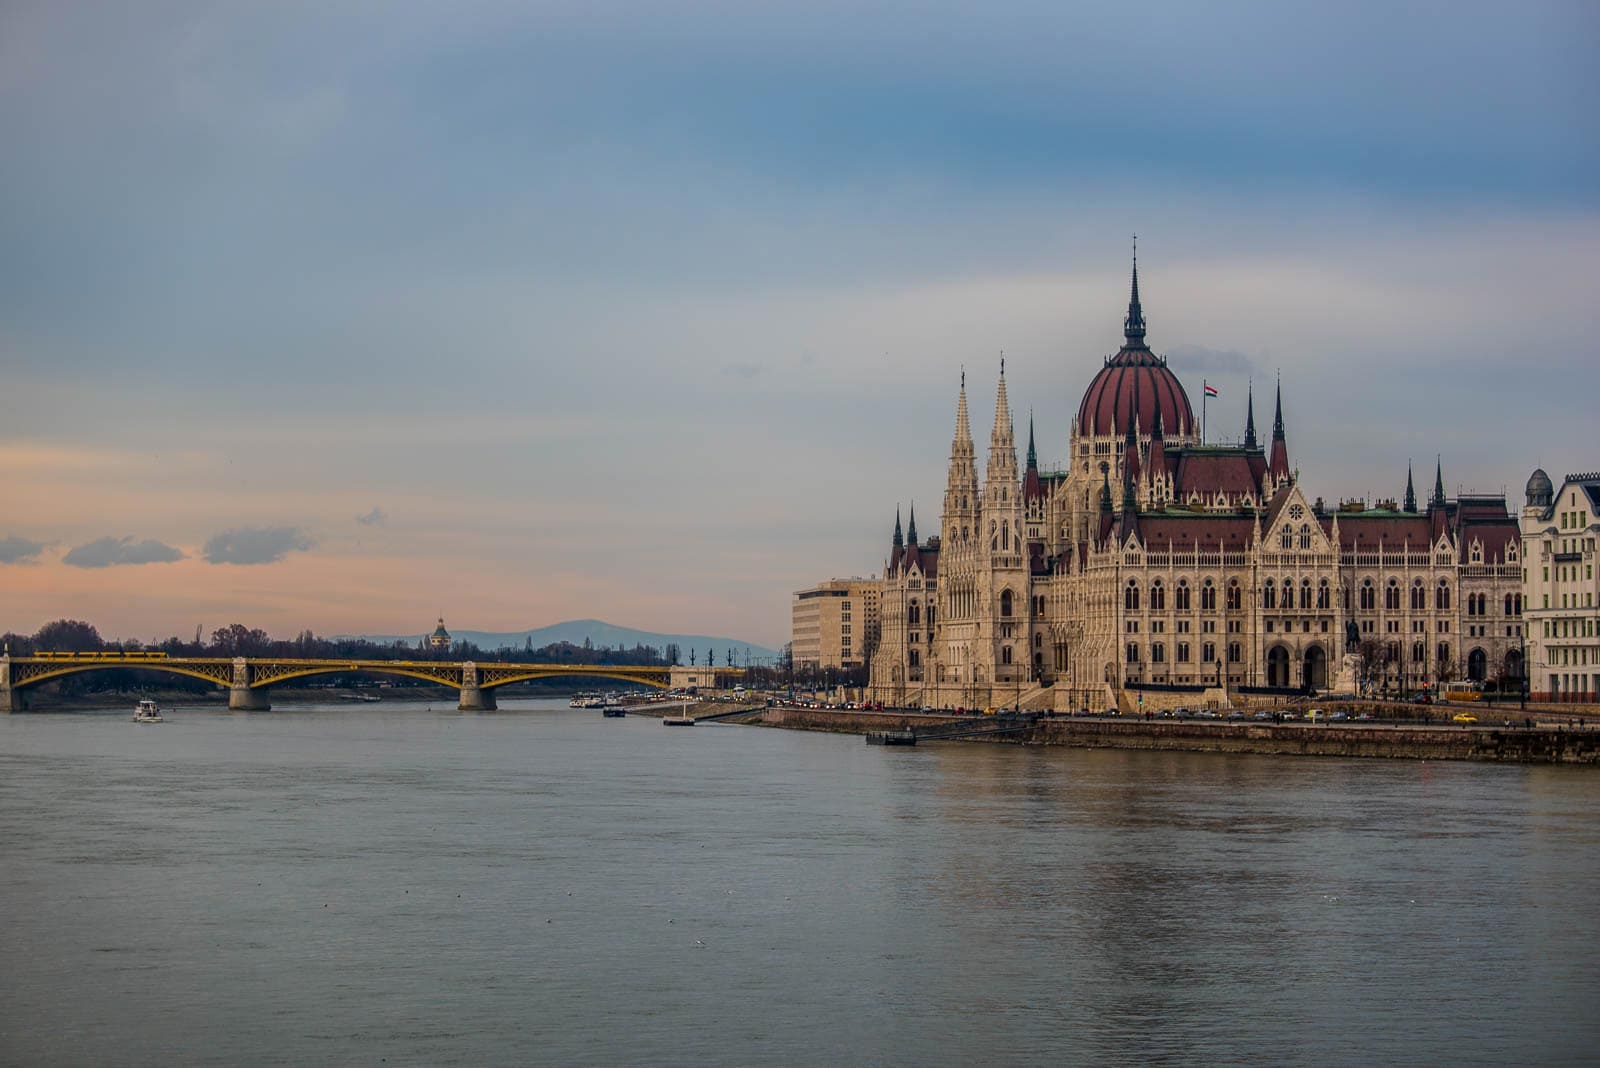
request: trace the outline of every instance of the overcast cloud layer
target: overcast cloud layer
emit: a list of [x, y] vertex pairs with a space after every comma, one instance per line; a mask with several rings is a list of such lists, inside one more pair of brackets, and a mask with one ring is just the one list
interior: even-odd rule
[[[1014, 410], [1035, 415], [1042, 461], [1059, 460], [1083, 388], [1120, 339], [1130, 233], [1138, 232], [1149, 335], [1198, 402], [1202, 378], [1222, 391], [1208, 406], [1215, 438], [1241, 433], [1247, 382], [1265, 393], [1281, 371], [1291, 451], [1311, 496], [1399, 494], [1408, 459], [1427, 471], [1441, 454], [1448, 487], [1519, 492], [1528, 472], [1600, 468], [1591, 416], [1600, 381], [1593, 279], [1600, 264], [1595, 5], [1064, 5], [1014, 1], [987, 5], [697, 4], [7, 4], [0, 13], [0, 364], [0, 443], [15, 506], [0, 557], [41, 562], [0, 575], [13, 629], [71, 613], [110, 633], [147, 638], [234, 619], [277, 632], [421, 632], [442, 612], [454, 626], [503, 631], [589, 616], [652, 630], [732, 633], [771, 647], [788, 639], [789, 591], [816, 580], [880, 567], [897, 504], [921, 503], [921, 532], [936, 530], [959, 373], [966, 366], [981, 446], [1002, 348]], [[67, 572], [41, 547], [102, 539], [106, 515], [167, 545], [205, 547], [169, 568]]]

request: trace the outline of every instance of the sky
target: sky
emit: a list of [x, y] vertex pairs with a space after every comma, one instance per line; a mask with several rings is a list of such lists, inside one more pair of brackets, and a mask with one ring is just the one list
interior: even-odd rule
[[963, 368], [982, 452], [1002, 353], [1020, 441], [1031, 413], [1044, 465], [1065, 456], [1069, 421], [1101, 360], [1120, 346], [1133, 233], [1149, 336], [1199, 405], [1202, 379], [1218, 387], [1208, 437], [1240, 437], [1248, 383], [1267, 401], [1280, 374], [1291, 457], [1312, 497], [1399, 496], [1409, 461], [1427, 486], [1439, 456], [1448, 490], [1520, 493], [1529, 473], [1600, 469], [1594, 414], [1600, 383], [1599, 8], [1591, 3], [1096, 3], [572, 2], [9, 3], [0, 6], [0, 575], [0, 629], [28, 632], [57, 617], [87, 619], [109, 637], [151, 639], [241, 622], [276, 635], [423, 632], [441, 615], [458, 628], [513, 630], [590, 616], [641, 629], [722, 634], [776, 648], [788, 640], [791, 592], [825, 578], [880, 573], [897, 509], [917, 505], [919, 534], [935, 534]]

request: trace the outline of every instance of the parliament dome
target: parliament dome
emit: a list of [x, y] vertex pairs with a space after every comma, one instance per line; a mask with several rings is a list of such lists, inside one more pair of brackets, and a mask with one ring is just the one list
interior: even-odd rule
[[1125, 321], [1125, 344], [1115, 356], [1108, 358], [1085, 392], [1078, 416], [1078, 434], [1086, 436], [1124, 436], [1135, 422], [1139, 436], [1150, 436], [1159, 418], [1164, 436], [1187, 436], [1194, 432], [1194, 417], [1188, 397], [1176, 375], [1168, 368], [1165, 358], [1155, 355], [1145, 342], [1145, 323], [1140, 306], [1135, 262], [1128, 316]]

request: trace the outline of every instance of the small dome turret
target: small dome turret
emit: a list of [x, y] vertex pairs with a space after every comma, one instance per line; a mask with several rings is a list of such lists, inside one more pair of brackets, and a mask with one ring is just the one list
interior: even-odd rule
[[1530, 477], [1526, 486], [1526, 494], [1528, 507], [1548, 507], [1553, 503], [1554, 488], [1551, 480], [1546, 472], [1541, 468], [1535, 470]]

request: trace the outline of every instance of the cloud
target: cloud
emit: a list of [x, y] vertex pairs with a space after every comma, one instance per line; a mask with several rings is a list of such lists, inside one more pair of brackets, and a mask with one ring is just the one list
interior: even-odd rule
[[294, 527], [243, 527], [221, 532], [207, 541], [203, 550], [204, 557], [209, 563], [247, 565], [275, 562], [290, 552], [309, 550], [315, 543], [307, 534]]
[[84, 568], [101, 568], [113, 566], [174, 562], [186, 558], [181, 550], [152, 539], [136, 541], [130, 536], [119, 538], [108, 536], [74, 547], [62, 559], [69, 566]]
[[364, 526], [376, 526], [385, 524], [388, 518], [386, 511], [379, 506], [375, 506], [368, 512], [355, 518], [357, 523]]
[[1221, 350], [1195, 344], [1182, 344], [1172, 347], [1167, 355], [1191, 372], [1206, 372], [1248, 375], [1256, 373], [1258, 369], [1254, 360], [1247, 354], [1237, 350]]
[[15, 536], [9, 536], [0, 540], [0, 564], [10, 564], [30, 562], [42, 551], [45, 545]]

